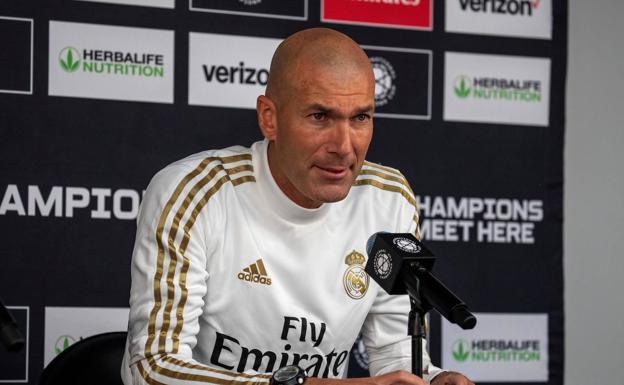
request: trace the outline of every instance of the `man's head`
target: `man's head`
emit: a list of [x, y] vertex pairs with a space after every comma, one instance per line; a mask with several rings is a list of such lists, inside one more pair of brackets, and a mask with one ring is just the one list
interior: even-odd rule
[[280, 44], [273, 57], [265, 96], [259, 96], [257, 102], [258, 121], [263, 135], [270, 141], [268, 153], [271, 172], [277, 183], [288, 197], [301, 206], [309, 208], [318, 207], [321, 203], [338, 201], [345, 198], [360, 170], [372, 136], [375, 80], [371, 65], [364, 51], [348, 36], [326, 28], [314, 28], [295, 33]]

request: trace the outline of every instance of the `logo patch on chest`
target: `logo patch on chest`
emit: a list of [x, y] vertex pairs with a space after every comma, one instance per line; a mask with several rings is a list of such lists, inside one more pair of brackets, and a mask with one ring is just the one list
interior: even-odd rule
[[348, 266], [343, 277], [343, 285], [348, 296], [353, 299], [360, 299], [364, 297], [369, 287], [369, 277], [364, 269], [365, 257], [360, 253], [354, 250], [345, 257], [345, 262]]
[[253, 263], [247, 267], [243, 268], [241, 272], [239, 272], [237, 276], [239, 280], [245, 281], [267, 285], [271, 285], [271, 278], [269, 278], [265, 267], [262, 259], [258, 259], [255, 263]]

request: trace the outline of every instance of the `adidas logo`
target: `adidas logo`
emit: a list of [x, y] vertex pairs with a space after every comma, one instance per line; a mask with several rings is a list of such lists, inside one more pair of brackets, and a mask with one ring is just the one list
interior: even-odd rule
[[262, 284], [271, 285], [271, 278], [269, 278], [265, 267], [262, 259], [259, 259], [254, 263], [245, 268], [237, 275], [238, 279], [245, 281], [258, 283]]

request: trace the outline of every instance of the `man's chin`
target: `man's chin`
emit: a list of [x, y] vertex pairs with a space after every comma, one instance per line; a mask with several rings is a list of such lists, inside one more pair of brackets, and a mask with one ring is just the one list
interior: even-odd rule
[[344, 187], [338, 188], [337, 186], [333, 186], [325, 190], [316, 195], [316, 200], [323, 203], [333, 203], [338, 202], [344, 200], [347, 196], [349, 192], [350, 188], [342, 188]]

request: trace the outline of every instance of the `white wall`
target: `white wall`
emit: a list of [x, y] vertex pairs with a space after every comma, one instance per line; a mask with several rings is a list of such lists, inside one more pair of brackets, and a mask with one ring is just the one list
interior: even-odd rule
[[566, 325], [566, 385], [609, 384], [624, 384], [624, 21], [624, 0], [569, 0], [569, 41], [567, 95], [567, 117], [565, 159], [564, 214], [564, 248]]

